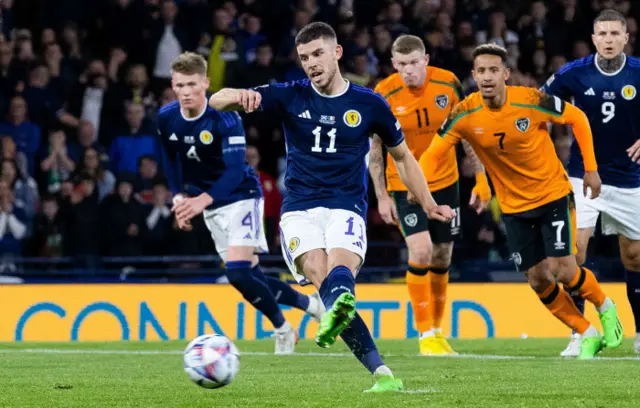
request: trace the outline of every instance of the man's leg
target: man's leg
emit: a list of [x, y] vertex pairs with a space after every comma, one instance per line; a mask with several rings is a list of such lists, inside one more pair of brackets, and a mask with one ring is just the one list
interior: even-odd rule
[[264, 231], [261, 227], [262, 213], [263, 200], [249, 199], [236, 202], [226, 206], [210, 211], [204, 210], [204, 221], [212, 236], [217, 251], [225, 263], [227, 278], [230, 284], [240, 292], [246, 300], [265, 315], [271, 322], [275, 329], [275, 354], [289, 354], [293, 353], [296, 341], [296, 333], [294, 328], [287, 322], [267, 284], [255, 276], [252, 269], [258, 262], [255, 252], [263, 253], [268, 250]]
[[429, 313], [432, 318], [432, 326], [429, 334], [432, 334], [445, 354], [456, 354], [447, 341], [442, 332], [442, 323], [447, 301], [447, 290], [449, 279], [449, 269], [451, 261], [454, 243], [450, 242], [434, 243], [431, 265], [429, 272], [430, 280], [430, 294], [431, 300], [429, 304]]
[[263, 281], [255, 277], [252, 271], [252, 260], [254, 256], [254, 247], [232, 246], [227, 248], [226, 259], [226, 274], [230, 284], [240, 292], [246, 300], [265, 315], [271, 322], [275, 328], [276, 344], [276, 354], [291, 354], [295, 345], [296, 337], [295, 330], [286, 320], [278, 305], [276, 300], [268, 285]]
[[619, 242], [621, 259], [626, 271], [627, 296], [634, 316], [635, 323], [636, 337], [634, 345], [634, 349], [636, 353], [640, 353], [640, 240], [632, 240], [624, 236], [619, 236]]
[[284, 282], [278, 278], [264, 275], [257, 260], [252, 269], [253, 274], [255, 278], [267, 284], [270, 290], [273, 294], [278, 304], [289, 306], [304, 311], [308, 314], [315, 320], [319, 322], [325, 310], [324, 306], [316, 293], [310, 295], [306, 295], [292, 288], [288, 283]]
[[406, 274], [407, 287], [411, 301], [411, 305], [416, 326], [419, 336], [420, 353], [424, 355], [442, 354], [445, 352], [433, 338], [425, 339], [426, 334], [430, 333], [433, 323], [433, 317], [430, 311], [430, 278], [428, 274], [431, 257], [432, 247], [428, 218], [420, 206], [407, 201], [407, 192], [392, 192], [398, 215], [398, 225], [404, 237], [408, 250], [408, 266]]
[[447, 291], [449, 279], [449, 272], [455, 240], [461, 234], [461, 226], [460, 203], [458, 183], [457, 182], [432, 193], [435, 201], [441, 204], [447, 205], [456, 210], [456, 217], [449, 223], [430, 221], [428, 227], [433, 244], [429, 273], [430, 298], [429, 307], [429, 315], [431, 319], [431, 326], [428, 333], [424, 334], [420, 344], [430, 342], [436, 344], [435, 350], [441, 355], [456, 354], [447, 341], [442, 332], [442, 323], [447, 301]]
[[[619, 346], [623, 337], [622, 326], [618, 318], [615, 304], [603, 291], [595, 276], [589, 269], [577, 266], [575, 255], [578, 251], [575, 239], [576, 233], [576, 215], [574, 198], [572, 193], [564, 198], [547, 205], [546, 211], [540, 222], [545, 254], [550, 265], [549, 269], [559, 282], [563, 283], [569, 292], [577, 292], [584, 298], [597, 307], [604, 332], [604, 343], [596, 341], [595, 336], [587, 336], [593, 338], [583, 338], [579, 358], [591, 358], [599, 351], [601, 347], [614, 348]], [[585, 335], [576, 329], [579, 334]]]
[[[582, 266], [586, 261], [587, 250], [589, 241], [593, 234], [594, 228], [591, 227], [577, 229], [576, 239], [577, 249], [576, 260], [578, 265]], [[579, 333], [572, 331], [571, 339], [568, 345], [560, 354], [563, 357], [577, 357], [580, 352], [580, 344], [582, 339]], [[585, 305], [585, 300], [578, 292], [572, 291], [574, 292], [569, 292], [574, 303], [579, 311], [584, 315]], [[566, 286], [564, 290], [569, 290]]]

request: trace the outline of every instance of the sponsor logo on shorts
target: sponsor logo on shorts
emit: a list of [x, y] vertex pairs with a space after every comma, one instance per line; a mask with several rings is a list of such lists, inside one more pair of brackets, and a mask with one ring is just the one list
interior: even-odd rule
[[516, 252], [514, 253], [512, 253], [511, 256], [510, 260], [512, 260], [517, 268], [518, 267], [522, 264], [522, 259], [520, 253]]
[[417, 225], [418, 219], [416, 214], [414, 213], [412, 213], [405, 216], [404, 219], [405, 224], [410, 227], [414, 227]]
[[560, 241], [556, 242], [555, 241], [554, 246], [555, 250], [564, 250], [566, 246], [564, 242]]
[[288, 247], [289, 252], [294, 252], [298, 247], [300, 242], [299, 238], [295, 237], [290, 240]]

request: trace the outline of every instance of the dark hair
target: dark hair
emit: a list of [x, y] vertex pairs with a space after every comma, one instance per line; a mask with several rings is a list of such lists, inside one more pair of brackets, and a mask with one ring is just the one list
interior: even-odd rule
[[300, 30], [296, 36], [295, 41], [295, 46], [302, 44], [306, 44], [310, 42], [321, 38], [325, 39], [336, 40], [337, 38], [336, 34], [332, 27], [326, 23], [320, 22], [314, 22], [307, 25]]
[[137, 165], [138, 169], [141, 167], [142, 163], [144, 160], [148, 160], [153, 161], [156, 165], [157, 163], [157, 161], [154, 156], [149, 154], [144, 154], [146, 155], [143, 155], [138, 158]]
[[618, 11], [613, 9], [607, 9], [602, 11], [601, 11], [594, 21], [594, 25], [599, 22], [617, 21], [621, 23], [625, 30], [627, 25], [626, 19], [624, 15]]
[[492, 55], [500, 57], [503, 63], [506, 63], [507, 59], [507, 51], [505, 48], [493, 43], [485, 44], [479, 46], [474, 49], [473, 54], [474, 59], [482, 55]]
[[152, 187], [161, 186], [163, 186], [169, 189], [169, 186], [167, 177], [163, 175], [156, 175], [152, 180]]

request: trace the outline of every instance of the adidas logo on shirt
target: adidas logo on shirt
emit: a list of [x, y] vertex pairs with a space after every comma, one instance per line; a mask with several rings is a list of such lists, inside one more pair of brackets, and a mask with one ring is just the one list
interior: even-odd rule
[[584, 95], [593, 96], [595, 96], [595, 93], [593, 89], [594, 88], [590, 88], [586, 91], [585, 91]]
[[170, 141], [177, 141], [178, 139], [175, 133], [172, 133], [170, 137], [169, 138]]
[[308, 110], [305, 110], [305, 111], [298, 115], [298, 117], [306, 119], [311, 119], [311, 116]]

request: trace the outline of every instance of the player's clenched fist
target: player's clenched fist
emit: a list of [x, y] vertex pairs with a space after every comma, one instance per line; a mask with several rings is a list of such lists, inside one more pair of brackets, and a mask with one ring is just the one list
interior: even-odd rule
[[455, 211], [450, 207], [446, 205], [438, 205], [433, 207], [426, 212], [429, 219], [431, 219], [443, 222], [450, 222], [456, 215]]
[[238, 91], [238, 99], [237, 103], [241, 105], [245, 111], [248, 113], [256, 111], [259, 107], [261, 102], [262, 97], [260, 93], [253, 90], [243, 89]]

